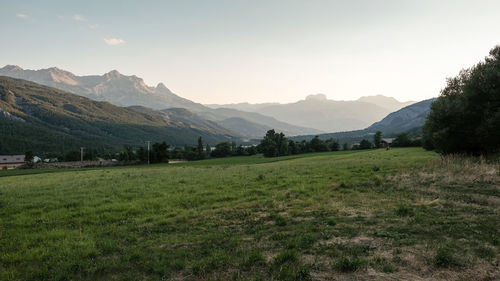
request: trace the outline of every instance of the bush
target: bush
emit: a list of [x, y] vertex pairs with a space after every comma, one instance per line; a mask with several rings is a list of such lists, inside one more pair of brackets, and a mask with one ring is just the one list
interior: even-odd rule
[[356, 271], [362, 266], [363, 262], [363, 260], [359, 258], [354, 258], [342, 257], [335, 265], [335, 267], [338, 271], [343, 272], [352, 272]]
[[445, 247], [441, 247], [440, 249], [439, 247], [434, 257], [434, 265], [438, 267], [450, 267], [454, 266], [459, 265], [459, 263], [456, 257], [455, 257], [450, 249]]

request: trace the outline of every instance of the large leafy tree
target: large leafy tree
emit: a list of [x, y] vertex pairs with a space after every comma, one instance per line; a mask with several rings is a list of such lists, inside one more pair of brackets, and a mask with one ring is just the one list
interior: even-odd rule
[[262, 140], [260, 144], [261, 151], [262, 151], [265, 157], [275, 157], [287, 155], [289, 154], [289, 143], [284, 134], [282, 133], [276, 133], [274, 129], [268, 131]]
[[446, 88], [442, 90], [441, 95], [431, 106], [431, 111], [424, 126], [424, 148], [433, 149], [443, 154], [454, 153], [485, 154], [499, 151], [500, 147], [500, 45], [491, 50], [488, 57], [483, 61], [468, 69], [462, 70], [457, 77], [448, 79]]

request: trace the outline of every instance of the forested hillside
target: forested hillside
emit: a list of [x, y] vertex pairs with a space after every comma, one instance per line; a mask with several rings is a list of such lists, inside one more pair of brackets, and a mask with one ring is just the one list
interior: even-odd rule
[[218, 142], [237, 139], [237, 134], [209, 122], [199, 124], [191, 123], [186, 120], [180, 120], [172, 115], [162, 115], [138, 111], [133, 109], [115, 106], [107, 102], [99, 102], [49, 87], [44, 86], [31, 82], [5, 77], [0, 77], [0, 122], [2, 137], [0, 141], [0, 153], [23, 153], [28, 150], [32, 150], [36, 152], [62, 152], [82, 146], [108, 150], [120, 149], [124, 144], [135, 145], [144, 145], [144, 141], [166, 141], [173, 145], [195, 144], [198, 137], [202, 136], [205, 142], [214, 144]]

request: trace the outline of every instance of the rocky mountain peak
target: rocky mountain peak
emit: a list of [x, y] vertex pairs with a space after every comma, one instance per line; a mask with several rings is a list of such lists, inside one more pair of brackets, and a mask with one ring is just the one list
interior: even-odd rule
[[5, 71], [23, 71], [23, 68], [20, 67], [16, 65], [6, 65], [6, 66], [0, 69], [0, 70]]
[[306, 98], [306, 100], [311, 101], [323, 101], [327, 100], [327, 98], [325, 94], [315, 94], [313, 95], [308, 95]]

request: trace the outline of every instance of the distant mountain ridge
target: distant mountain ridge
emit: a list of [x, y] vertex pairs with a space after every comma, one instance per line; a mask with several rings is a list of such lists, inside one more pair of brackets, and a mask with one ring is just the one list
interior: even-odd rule
[[[321, 134], [317, 135], [322, 139], [327, 139], [331, 138], [338, 139], [342, 143], [347, 142], [349, 143], [358, 142], [364, 138], [372, 141], [373, 136], [376, 131], [381, 131], [383, 136], [390, 137], [394, 137], [398, 134], [407, 132], [414, 133], [418, 133], [424, 124], [429, 113], [431, 105], [437, 98], [432, 98], [409, 105], [395, 112], [389, 114], [381, 120], [371, 125], [364, 129], [333, 133]], [[305, 135], [292, 137], [295, 140], [311, 140], [315, 135]]]
[[391, 113], [380, 121], [373, 124], [365, 130], [372, 132], [377, 131], [381, 131], [386, 134], [391, 134], [405, 132], [413, 129], [419, 127], [423, 126], [430, 111], [430, 107], [432, 103], [436, 100], [436, 98], [432, 98], [419, 102], [415, 103], [409, 106], [403, 108], [395, 112]]
[[[8, 65], [0, 69], [0, 75], [27, 80], [40, 84], [52, 87], [95, 100], [100, 101], [106, 101], [119, 106], [137, 106], [160, 110], [171, 108], [184, 108], [196, 114], [194, 122], [198, 122], [200, 117], [221, 124], [230, 125], [233, 131], [241, 135], [245, 135], [250, 138], [261, 137], [267, 128], [271, 127], [291, 135], [320, 133], [320, 130], [294, 125], [279, 121], [274, 118], [257, 113], [237, 110], [215, 110], [181, 97], [170, 91], [162, 82], [155, 87], [147, 86], [142, 79], [134, 75], [128, 76], [121, 74], [116, 70], [100, 75], [78, 76], [70, 72], [55, 67], [37, 70], [26, 70], [18, 66]], [[224, 120], [237, 117], [230, 122]]]
[[212, 108], [230, 108], [254, 112], [273, 117], [284, 122], [304, 127], [311, 128], [326, 132], [348, 131], [365, 128], [390, 113], [413, 103], [414, 102], [400, 102], [393, 98], [380, 95], [363, 97], [354, 101], [342, 101], [328, 100], [324, 94], [308, 95], [305, 99], [294, 103], [282, 104], [273, 103], [255, 104], [241, 103], [243, 104], [209, 105]]
[[196, 109], [201, 110], [204, 106], [183, 98], [170, 91], [163, 83], [159, 83], [156, 87], [150, 87], [146, 85], [142, 79], [134, 75], [130, 76], [123, 75], [116, 70], [111, 71], [102, 75], [77, 76], [70, 72], [54, 67], [37, 70], [25, 70], [18, 66], [8, 65], [0, 69], [0, 75], [27, 80], [40, 84], [53, 87], [95, 100], [100, 101], [106, 101], [119, 106], [129, 106], [134, 105], [143, 106], [155, 109], [178, 108]]

